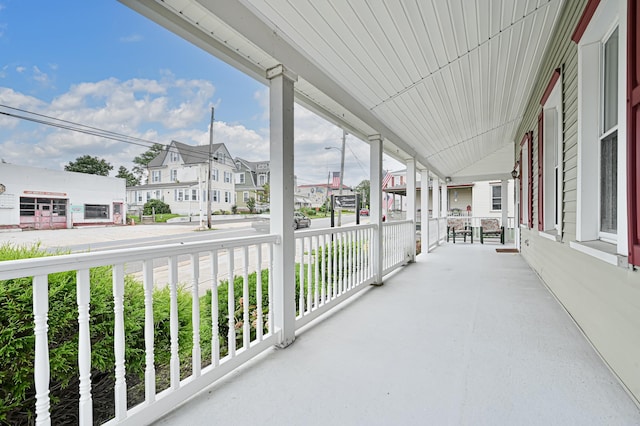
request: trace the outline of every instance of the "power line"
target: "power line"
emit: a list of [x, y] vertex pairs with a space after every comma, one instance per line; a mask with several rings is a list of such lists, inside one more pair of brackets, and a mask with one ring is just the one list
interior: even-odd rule
[[199, 150], [191, 148], [184, 148], [181, 150], [170, 148], [169, 145], [150, 140], [132, 136], [91, 126], [38, 113], [2, 104], [0, 104], [0, 107], [23, 113], [29, 115], [22, 115], [4, 111], [0, 111], [0, 115], [4, 115], [10, 117], [24, 120], [65, 130], [73, 131], [89, 135], [139, 146], [149, 149], [156, 144], [163, 145], [165, 152], [181, 152], [188, 153], [197, 159], [208, 160], [208, 154], [203, 153]]

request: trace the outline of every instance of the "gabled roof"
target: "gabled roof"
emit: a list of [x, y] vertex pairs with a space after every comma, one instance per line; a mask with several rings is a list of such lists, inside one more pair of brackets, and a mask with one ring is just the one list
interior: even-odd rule
[[[235, 162], [240, 162], [246, 166], [249, 170], [256, 173], [265, 172], [269, 171], [270, 162], [268, 160], [264, 161], [249, 161], [239, 157], [235, 157]], [[259, 166], [263, 166], [266, 165], [266, 168]]]
[[[148, 167], [158, 167], [163, 166], [169, 152], [178, 152], [184, 165], [200, 164], [207, 163], [209, 151], [209, 145], [189, 145], [173, 140], [167, 148], [156, 156], [148, 165]], [[212, 144], [211, 150], [214, 160], [217, 154], [222, 150], [228, 159], [232, 159], [226, 147], [223, 143]]]

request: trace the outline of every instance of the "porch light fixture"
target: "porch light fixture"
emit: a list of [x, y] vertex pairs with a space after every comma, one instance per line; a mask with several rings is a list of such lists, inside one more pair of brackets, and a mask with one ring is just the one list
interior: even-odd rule
[[452, 178], [450, 177], [445, 177], [445, 181], [446, 183], [450, 183], [452, 180]]
[[513, 179], [517, 179], [518, 177], [518, 173], [516, 169], [514, 168], [511, 173], [511, 175]]

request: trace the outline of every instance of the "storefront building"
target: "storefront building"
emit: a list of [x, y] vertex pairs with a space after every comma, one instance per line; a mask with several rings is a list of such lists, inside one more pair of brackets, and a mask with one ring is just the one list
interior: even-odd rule
[[0, 164], [0, 228], [43, 229], [62, 229], [77, 226], [101, 224], [125, 224], [125, 183], [124, 179], [70, 172], [50, 170], [9, 164]]

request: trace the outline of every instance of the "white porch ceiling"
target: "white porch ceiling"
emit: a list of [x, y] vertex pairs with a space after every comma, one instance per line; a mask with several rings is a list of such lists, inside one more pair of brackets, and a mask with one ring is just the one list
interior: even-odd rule
[[561, 7], [562, 0], [373, 0], [120, 0], [141, 13], [261, 81], [266, 81], [266, 70], [280, 63], [297, 73], [296, 98], [302, 104], [366, 141], [368, 135], [379, 133], [384, 137], [386, 152], [400, 161], [414, 156], [420, 165], [441, 176], [459, 177], [481, 159], [494, 160], [495, 168], [488, 175], [509, 174], [513, 163], [512, 143], [542, 57]]

